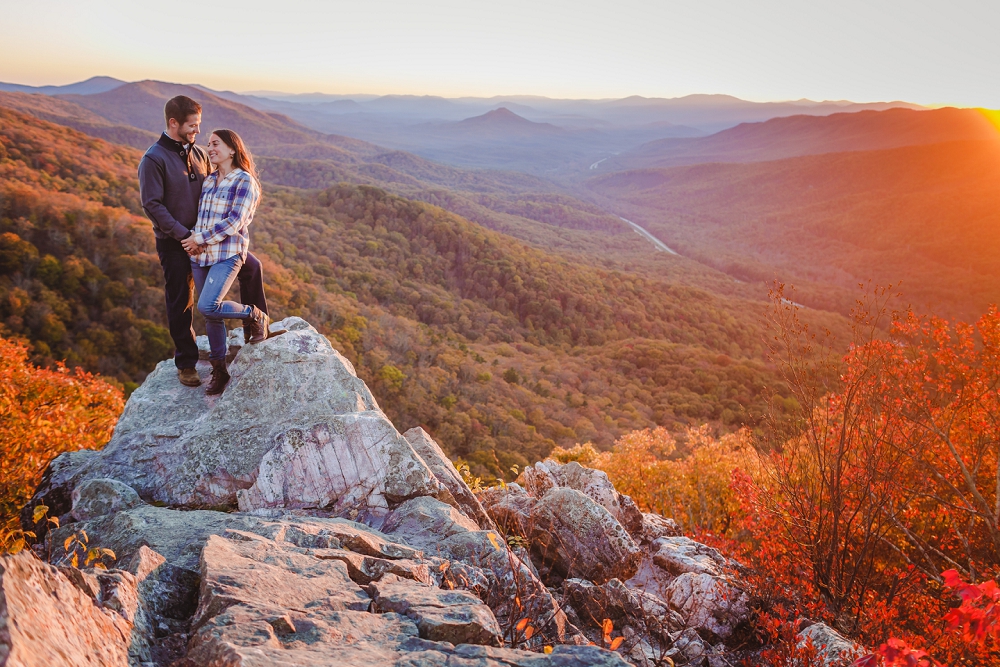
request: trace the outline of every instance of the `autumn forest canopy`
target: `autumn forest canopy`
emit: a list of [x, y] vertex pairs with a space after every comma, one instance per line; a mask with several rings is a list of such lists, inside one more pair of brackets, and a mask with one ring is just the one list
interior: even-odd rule
[[[251, 247], [263, 264], [272, 319], [299, 315], [317, 328], [352, 363], [398, 430], [424, 427], [472, 479], [512, 481], [524, 466], [549, 456], [605, 470], [620, 491], [746, 564], [757, 616], [744, 642], [775, 647], [764, 656], [773, 665], [811, 664], [793, 641], [798, 616], [822, 620], [866, 646], [918, 647], [948, 666], [1000, 664], [998, 613], [988, 606], [1000, 568], [1000, 141], [994, 116], [980, 110], [872, 110], [747, 122], [713, 134], [689, 128], [654, 137], [647, 125], [623, 126], [598, 138], [504, 112], [425, 128], [421, 139], [403, 124], [368, 126], [315, 109], [155, 82], [142, 82], [91, 95], [0, 94], [0, 455], [0, 539], [16, 539], [12, 521], [51, 457], [63, 451], [104, 446], [127, 397], [172, 350], [153, 235], [139, 204], [136, 170], [143, 147], [156, 140], [164, 98], [181, 92], [204, 101], [205, 127], [226, 126], [241, 132], [260, 161], [264, 197], [251, 228]], [[622, 219], [635, 221], [676, 252], [660, 252]], [[897, 664], [884, 652], [867, 664]]]

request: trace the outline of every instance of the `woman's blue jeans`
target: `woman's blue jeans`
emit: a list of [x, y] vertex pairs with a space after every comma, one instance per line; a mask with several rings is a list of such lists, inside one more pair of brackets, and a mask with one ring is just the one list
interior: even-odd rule
[[198, 310], [205, 317], [207, 333], [210, 345], [210, 360], [225, 360], [228, 351], [225, 319], [250, 319], [252, 314], [252, 307], [224, 299], [237, 276], [244, 261], [238, 254], [212, 265], [203, 267], [192, 263], [192, 272], [194, 281], [199, 294], [198, 301]]

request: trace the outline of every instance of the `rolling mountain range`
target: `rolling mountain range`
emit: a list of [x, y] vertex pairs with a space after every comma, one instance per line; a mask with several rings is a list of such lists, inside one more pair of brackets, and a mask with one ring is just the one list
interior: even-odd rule
[[[905, 299], [920, 308], [971, 319], [1000, 299], [996, 239], [1000, 239], [1000, 145], [992, 115], [978, 110], [886, 110], [817, 114], [828, 107], [806, 102], [791, 104], [803, 114], [742, 124], [711, 135], [647, 140], [650, 132], [689, 131], [663, 120], [660, 129], [625, 127], [605, 118], [591, 125], [558, 122], [561, 101], [524, 97], [474, 109], [473, 101], [397, 97], [287, 101], [146, 81], [87, 92], [0, 92], [1, 236], [0, 316], [6, 331], [34, 341], [37, 361], [63, 358], [131, 384], [170, 346], [161, 322], [156, 261], [137, 205], [134, 164], [162, 127], [162, 104], [170, 95], [187, 94], [204, 103], [204, 130], [225, 125], [243, 134], [259, 159], [266, 195], [254, 233], [277, 309], [319, 322], [378, 391], [391, 395], [403, 425], [425, 424], [451, 451], [492, 472], [560, 445], [591, 438], [602, 445], [627, 428], [709, 420], [724, 428], [753, 423], [763, 409], [764, 386], [781, 387], [764, 359], [758, 324], [765, 284], [774, 279], [795, 283], [809, 321], [842, 334], [859, 282], [902, 283]], [[401, 126], [389, 117], [408, 105], [432, 110], [464, 105], [466, 115], [452, 119], [410, 116], [403, 134], [384, 134], [385, 142], [329, 133], [311, 116], [324, 104], [363, 125], [380, 113], [382, 127]], [[586, 103], [636, 118], [665, 105], [687, 110], [744, 108], [739, 100], [715, 97], [667, 101], [635, 99]], [[680, 254], [659, 252], [617, 216], [636, 222]], [[406, 151], [393, 143], [418, 134], [423, 142]], [[474, 168], [486, 164], [507, 164], [508, 170]], [[101, 244], [111, 237], [117, 255]]]
[[105, 92], [87, 95], [59, 95], [60, 99], [74, 103], [99, 115], [114, 123], [129, 125], [158, 134], [164, 126], [162, 107], [163, 101], [181, 93], [199, 99], [204, 108], [203, 115], [207, 127], [223, 127], [238, 128], [245, 140], [256, 147], [256, 151], [264, 155], [279, 151], [285, 155], [296, 153], [295, 157], [336, 159], [351, 162], [362, 156], [371, 156], [383, 151], [379, 148], [357, 140], [321, 133], [307, 128], [280, 114], [264, 113], [188, 86], [150, 81], [123, 85]]
[[[553, 446], [587, 439], [606, 445], [623, 431], [654, 424], [712, 421], [727, 429], [755, 421], [765, 408], [763, 387], [775, 381], [762, 359], [757, 320], [760, 302], [723, 296], [648, 275], [597, 268], [534, 248], [428, 204], [398, 197], [373, 187], [339, 183], [309, 190], [265, 183], [265, 198], [253, 225], [252, 244], [264, 263], [269, 296], [275, 316], [300, 315], [321, 326], [377, 393], [399, 424], [426, 426], [453, 455], [467, 458], [480, 474], [495, 474], [545, 453]], [[28, 338], [40, 363], [66, 359], [133, 387], [171, 347], [163, 323], [159, 270], [148, 224], [139, 214], [135, 168], [141, 153], [11, 109], [0, 107], [0, 319], [3, 335]], [[816, 313], [817, 321], [836, 328], [841, 319]]]
[[[254, 150], [265, 178], [286, 186], [321, 187], [340, 181], [371, 184], [403, 195], [442, 205], [487, 226], [510, 233], [544, 247], [579, 250], [609, 244], [627, 254], [649, 254], [646, 248], [616, 217], [574, 198], [566, 187], [522, 173], [459, 169], [433, 163], [419, 157], [343, 136], [322, 134], [279, 114], [264, 112], [193, 87], [147, 81], [119, 86], [113, 90], [91, 95], [48, 95], [0, 92], [0, 104], [107, 140], [144, 149], [154, 142], [162, 124], [163, 100], [181, 93], [197, 98], [203, 105], [203, 128], [228, 127], [239, 132]], [[594, 228], [604, 229], [604, 239], [591, 239]]]
[[[548, 121], [563, 126], [572, 123], [580, 127], [598, 127], [603, 125], [634, 126], [661, 123], [690, 126], [704, 132], [712, 132], [744, 122], [758, 122], [777, 117], [802, 114], [822, 116], [834, 113], [895, 108], [922, 108], [917, 105], [901, 102], [857, 103], [846, 101], [827, 101], [753, 102], [726, 95], [695, 94], [676, 98], [651, 98], [632, 96], [620, 99], [581, 100], [516, 95], [510, 96], [445, 98], [434, 96], [399, 95], [371, 96], [328, 95], [318, 94], [292, 95], [266, 91], [245, 94], [261, 104], [276, 103], [303, 107], [328, 104], [327, 113], [371, 113], [426, 120], [458, 120], [503, 106], [534, 121]], [[291, 107], [281, 106], [286, 112]]]

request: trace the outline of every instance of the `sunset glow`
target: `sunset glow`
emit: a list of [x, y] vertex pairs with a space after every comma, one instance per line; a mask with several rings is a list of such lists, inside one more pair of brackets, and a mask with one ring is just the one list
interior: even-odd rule
[[[623, 1], [616, 3], [513, 0], [502, 5], [481, 1], [382, 2], [269, 2], [249, 0], [238, 9], [217, 1], [199, 4], [197, 13], [181, 7], [167, 12], [161, 3], [104, 0], [88, 3], [56, 1], [6, 5], [0, 29], [0, 81], [36, 85], [69, 83], [102, 74], [130, 81], [148, 78], [202, 84], [216, 89], [338, 93], [464, 95], [532, 94], [562, 97], [680, 96], [695, 93], [724, 93], [756, 101], [798, 99], [904, 100], [922, 104], [1000, 107], [994, 28], [1000, 24], [1000, 4], [964, 0], [948, 3], [793, 2], [786, 0], [739, 4], [720, 0], [696, 3]], [[220, 21], [230, 27], [227, 39], [219, 36]]]

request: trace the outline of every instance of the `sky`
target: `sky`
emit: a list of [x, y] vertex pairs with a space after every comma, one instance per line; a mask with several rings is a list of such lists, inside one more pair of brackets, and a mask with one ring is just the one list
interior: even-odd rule
[[795, 99], [873, 101], [905, 100], [919, 104], [1000, 107], [1000, 3], [996, 0], [891, 0], [758, 0], [751, 2], [708, 0], [353, 0], [257, 0], [150, 3], [143, 0], [0, 0], [0, 81], [33, 85], [64, 84], [103, 74], [125, 80], [155, 79], [237, 91], [267, 90], [345, 94], [430, 94], [450, 97], [528, 94], [567, 98], [674, 97], [696, 93], [724, 93], [759, 102]]

